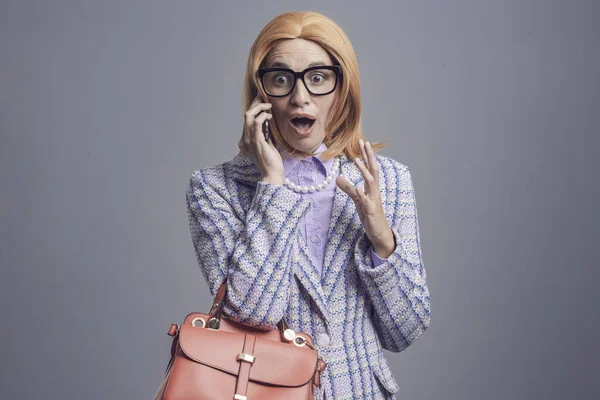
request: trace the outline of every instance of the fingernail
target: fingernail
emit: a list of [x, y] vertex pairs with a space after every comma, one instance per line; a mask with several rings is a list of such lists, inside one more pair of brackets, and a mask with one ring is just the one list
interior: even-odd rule
[[364, 143], [363, 139], [359, 139], [359, 143], [362, 145], [364, 145]]

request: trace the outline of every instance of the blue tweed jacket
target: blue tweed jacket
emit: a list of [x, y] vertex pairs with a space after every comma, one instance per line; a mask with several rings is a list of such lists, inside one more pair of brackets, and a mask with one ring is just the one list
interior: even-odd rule
[[[191, 235], [198, 262], [213, 296], [224, 279], [228, 277], [228, 297], [224, 307], [224, 314], [234, 320], [264, 329], [274, 329], [284, 315], [291, 328], [317, 337], [316, 346], [327, 367], [322, 376], [322, 387], [315, 392], [315, 399], [391, 399], [399, 388], [382, 353], [382, 348], [395, 352], [402, 351], [421, 336], [430, 324], [430, 300], [421, 253], [415, 196], [409, 167], [384, 156], [376, 154], [380, 169], [380, 187], [385, 213], [396, 239], [396, 249], [386, 262], [374, 269], [369, 251], [370, 244], [353, 202], [341, 189], [336, 188], [322, 275], [318, 276], [311, 263], [306, 245], [299, 240], [298, 228], [300, 219], [309, 206], [308, 200], [284, 187], [260, 181], [260, 174], [249, 158], [239, 154], [234, 159], [219, 165], [192, 172], [186, 192], [187, 206]], [[356, 184], [364, 179], [350, 158], [341, 155], [341, 175]]]

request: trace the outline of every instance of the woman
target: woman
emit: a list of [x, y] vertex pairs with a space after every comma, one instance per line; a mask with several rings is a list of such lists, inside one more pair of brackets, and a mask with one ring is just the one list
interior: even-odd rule
[[[244, 92], [244, 129], [239, 143], [240, 153], [230, 161], [192, 173], [186, 194], [191, 234], [198, 261], [213, 296], [226, 278], [229, 289], [223, 312], [230, 319], [263, 329], [274, 329], [283, 316], [292, 329], [310, 334], [316, 341], [316, 347], [327, 366], [322, 375], [321, 388], [315, 391], [315, 399], [389, 399], [399, 389], [381, 350], [400, 352], [422, 335], [430, 323], [429, 294], [420, 249], [416, 204], [410, 172], [407, 166], [373, 152], [380, 147], [365, 141], [359, 126], [361, 108], [357, 60], [348, 38], [332, 20], [313, 12], [291, 12], [280, 15], [266, 25], [252, 46], [247, 65]], [[267, 120], [271, 123], [271, 139], [263, 135], [262, 124]]]

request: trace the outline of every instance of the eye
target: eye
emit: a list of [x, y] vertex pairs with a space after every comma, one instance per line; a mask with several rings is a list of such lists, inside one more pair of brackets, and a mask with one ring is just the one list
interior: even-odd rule
[[310, 76], [310, 78], [311, 82], [314, 83], [318, 84], [323, 82], [324, 81], [326, 77], [324, 75], [317, 73]]
[[326, 69], [318, 69], [310, 71], [308, 74], [309, 76], [309, 81], [311, 85], [316, 86], [321, 86], [330, 84], [335, 81], [335, 74], [333, 71]]
[[273, 77], [273, 82], [278, 85], [286, 85], [288, 81], [288, 76], [285, 74], [280, 74]]

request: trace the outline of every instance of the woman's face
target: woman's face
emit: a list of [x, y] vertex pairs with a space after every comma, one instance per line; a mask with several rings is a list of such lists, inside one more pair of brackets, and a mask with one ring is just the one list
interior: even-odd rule
[[[293, 148], [305, 152], [311, 153], [320, 146], [326, 135], [325, 126], [332, 105], [336, 97], [340, 83], [338, 77], [338, 84], [334, 92], [327, 95], [317, 96], [310, 95], [302, 81], [298, 80], [292, 92], [284, 97], [268, 97], [267, 101], [273, 105], [271, 111], [276, 121], [282, 136]], [[290, 39], [281, 42], [271, 50], [266, 60], [265, 67], [284, 67], [299, 72], [317, 63], [321, 65], [332, 65], [332, 59], [324, 49], [314, 42], [303, 39]], [[303, 129], [302, 125], [298, 128], [290, 121], [295, 113], [310, 114], [315, 120], [309, 129]], [[309, 81], [309, 73], [305, 78]]]

